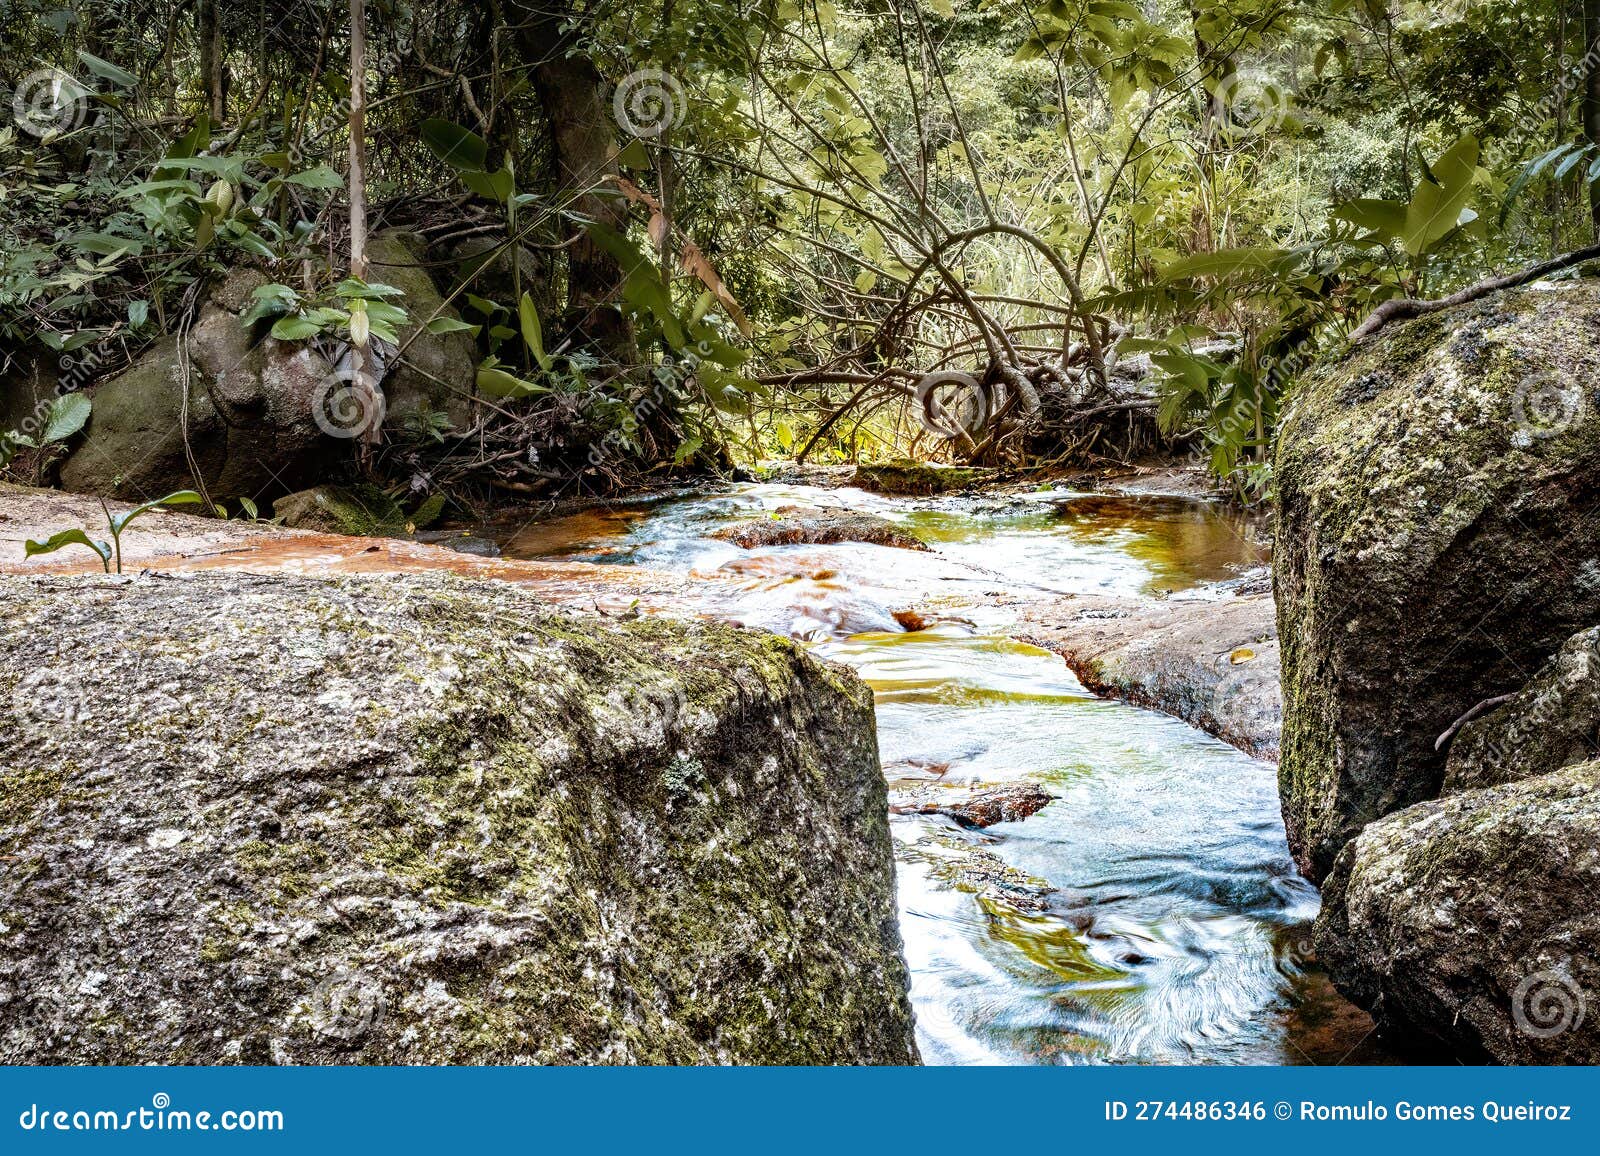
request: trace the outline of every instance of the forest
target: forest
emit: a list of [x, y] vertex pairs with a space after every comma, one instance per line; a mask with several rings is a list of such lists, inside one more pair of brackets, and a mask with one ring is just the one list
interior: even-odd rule
[[1600, 975], [1600, 640], [1600, 0], [12, 0], [0, 0], [0, 702], [0, 1060], [29, 1063], [1597, 1063], [1600, 1018], [1583, 1013]]
[[[1435, 298], [1590, 246], [1600, 92], [1583, 50], [1597, 14], [1563, 3], [1242, 2], [869, 5], [723, 3], [392, 5], [63, 4], [7, 0], [3, 79], [16, 116], [3, 132], [1, 322], [9, 373], [42, 358], [72, 362], [76, 387], [100, 380], [191, 323], [209, 284], [240, 263], [263, 269], [248, 317], [278, 338], [367, 350], [333, 400], [353, 429], [380, 403], [379, 367], [399, 349], [397, 326], [470, 335], [475, 378], [441, 383], [466, 406], [426, 408], [352, 439], [350, 468], [383, 484], [472, 504], [499, 492], [594, 493], [670, 469], [725, 469], [786, 455], [823, 463], [899, 455], [1029, 467], [1177, 445], [1198, 454], [1242, 502], [1270, 496], [1272, 432], [1301, 372], [1391, 300]], [[447, 308], [417, 317], [367, 254], [369, 237], [391, 228], [420, 235]], [[68, 402], [32, 431], [61, 431], [88, 415]]]

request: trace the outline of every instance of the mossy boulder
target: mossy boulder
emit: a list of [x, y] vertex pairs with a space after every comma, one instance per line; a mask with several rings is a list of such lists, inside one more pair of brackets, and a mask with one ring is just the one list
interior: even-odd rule
[[307, 490], [288, 493], [272, 503], [272, 514], [281, 524], [296, 530], [316, 530], [323, 533], [342, 533], [360, 538], [399, 538], [425, 527], [437, 518], [444, 501], [435, 497], [408, 515], [400, 503], [374, 485], [315, 485]]
[[1584, 762], [1553, 773], [1420, 804], [1368, 826], [1344, 848], [1324, 886], [1324, 910], [1317, 927], [1317, 954], [1342, 991], [1370, 1011], [1398, 1044], [1466, 1060], [1526, 1064], [1600, 1064], [1600, 1016], [1592, 1004], [1600, 990], [1600, 762]]
[[1285, 697], [1280, 784], [1289, 842], [1303, 871], [1316, 882], [1325, 876], [1342, 847], [1370, 821], [1439, 794], [1446, 764], [1436, 738], [1475, 703], [1518, 687], [1573, 633], [1600, 618], [1600, 284], [1588, 280], [1500, 294], [1466, 306], [1385, 328], [1365, 346], [1314, 371], [1300, 387], [1281, 429], [1276, 465], [1280, 504], [1274, 563]]
[[968, 488], [993, 478], [995, 471], [983, 468], [948, 466], [902, 459], [882, 463], [858, 465], [853, 476], [853, 484], [863, 489], [888, 495], [929, 496]]
[[428, 251], [420, 236], [392, 228], [373, 235], [368, 244], [369, 279], [403, 289], [404, 297], [399, 300], [408, 313], [408, 322], [396, 331], [405, 355], [391, 365], [383, 384], [388, 425], [398, 428], [421, 411], [443, 414], [458, 429], [470, 425], [477, 358], [473, 340], [465, 330], [442, 334], [428, 333], [424, 327], [434, 317], [460, 321], [456, 308], [446, 303], [427, 266]]
[[127, 578], [0, 578], [7, 614], [0, 632], [0, 857], [0, 1058], [9, 1063], [910, 1063], [916, 1058], [894, 903], [894, 874], [869, 691], [852, 673], [814, 660], [786, 641], [725, 626], [573, 617], [510, 585], [422, 575], [327, 579], [211, 573]]
[[[165, 337], [122, 372], [92, 388], [93, 408], [86, 431], [60, 469], [60, 485], [69, 490], [140, 501], [202, 482], [212, 497], [226, 502], [244, 495], [254, 500], [304, 487], [349, 453], [350, 413], [342, 397], [348, 381], [331, 345], [321, 342], [279, 342], [266, 333], [267, 324], [246, 327], [239, 316], [253, 304], [252, 291], [268, 281], [260, 271], [240, 266], [212, 288], [184, 345], [176, 335]], [[386, 429], [395, 434], [422, 412], [443, 414], [454, 427], [469, 425], [476, 357], [467, 333], [431, 334], [423, 326], [432, 317], [457, 319], [431, 278], [419, 239], [393, 229], [375, 235], [369, 244], [370, 278], [402, 289], [409, 320], [398, 332], [405, 356], [389, 360], [383, 383]]]
[[196, 475], [216, 499], [256, 496], [269, 487], [302, 485], [330, 460], [335, 443], [324, 435], [314, 417], [320, 387], [334, 369], [312, 345], [256, 339], [227, 305], [266, 280], [254, 270], [237, 270], [203, 307], [185, 346], [176, 335], [164, 338], [121, 373], [92, 388], [93, 407], [85, 434], [61, 466], [59, 477], [63, 489], [139, 501], [196, 485]]

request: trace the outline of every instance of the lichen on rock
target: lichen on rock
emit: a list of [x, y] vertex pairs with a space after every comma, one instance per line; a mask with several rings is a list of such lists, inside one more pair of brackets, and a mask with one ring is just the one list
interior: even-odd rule
[[1600, 1020], [1591, 1004], [1600, 984], [1600, 762], [1586, 762], [1544, 775], [1422, 803], [1366, 827], [1342, 852], [1326, 883], [1317, 936], [1318, 955], [1341, 989], [1413, 1049], [1425, 1040], [1452, 1057], [1508, 1063], [1600, 1063]]
[[424, 575], [326, 579], [210, 573], [119, 578], [0, 577], [8, 612], [0, 632], [0, 800], [0, 1055], [6, 1062], [241, 1063], [907, 1063], [916, 1059], [895, 911], [893, 869], [869, 692], [853, 674], [810, 658], [788, 641], [722, 626], [572, 617], [509, 585]]
[[1449, 748], [1444, 789], [1446, 794], [1522, 780], [1600, 757], [1600, 626], [1576, 633], [1548, 663], [1507, 703], [1462, 727]]
[[1315, 881], [1324, 877], [1343, 845], [1376, 818], [1438, 795], [1445, 772], [1436, 738], [1471, 705], [1520, 685], [1573, 632], [1600, 620], [1600, 402], [1594, 391], [1600, 376], [1600, 284], [1581, 280], [1557, 288], [1517, 290], [1384, 329], [1367, 346], [1315, 370], [1300, 386], [1281, 428], [1276, 466], [1280, 505], [1274, 567], [1283, 666], [1284, 714], [1280, 783], [1289, 842], [1303, 871]]

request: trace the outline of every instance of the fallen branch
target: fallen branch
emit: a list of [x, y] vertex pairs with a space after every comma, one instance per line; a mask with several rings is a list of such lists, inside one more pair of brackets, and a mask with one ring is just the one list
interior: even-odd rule
[[1441, 750], [1456, 734], [1462, 727], [1482, 714], [1513, 699], [1517, 695], [1513, 693], [1492, 697], [1484, 700], [1471, 708], [1454, 722], [1435, 742], [1435, 751]]
[[1358, 345], [1371, 337], [1390, 321], [1410, 319], [1475, 301], [1496, 292], [1522, 285], [1547, 275], [1600, 257], [1600, 244], [1559, 256], [1517, 272], [1487, 279], [1444, 298], [1433, 300], [1406, 298], [1391, 299], [1379, 305], [1351, 335], [1349, 341], [1351, 345]]

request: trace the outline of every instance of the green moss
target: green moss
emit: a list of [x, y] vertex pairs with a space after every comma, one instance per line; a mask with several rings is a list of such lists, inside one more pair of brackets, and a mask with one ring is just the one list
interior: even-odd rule
[[408, 520], [402, 507], [382, 490], [370, 485], [342, 486], [324, 485], [285, 496], [274, 503], [274, 514], [290, 527], [355, 536], [392, 537], [405, 535]]
[[61, 768], [8, 767], [0, 770], [0, 829], [9, 830], [20, 826], [41, 806], [58, 795], [65, 784], [66, 776]]
[[853, 479], [857, 486], [880, 493], [899, 495], [924, 496], [964, 489], [992, 478], [995, 471], [971, 467], [946, 466], [903, 459], [888, 462], [858, 465]]

